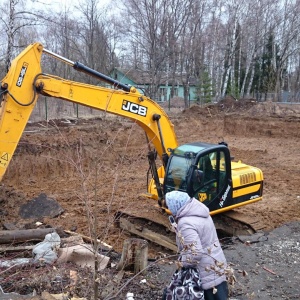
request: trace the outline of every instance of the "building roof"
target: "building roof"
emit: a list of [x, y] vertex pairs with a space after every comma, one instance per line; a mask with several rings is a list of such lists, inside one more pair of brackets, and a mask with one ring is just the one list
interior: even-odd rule
[[[132, 80], [135, 84], [140, 86], [145, 85], [150, 85], [152, 82], [150, 74], [148, 71], [146, 71], [135, 69], [127, 69], [115, 68], [112, 72], [116, 70], [123, 75], [128, 78]], [[170, 85], [171, 85], [173, 81], [171, 77], [165, 72], [163, 72], [159, 81], [161, 85], [165, 85], [167, 82], [169, 86]], [[174, 81], [175, 85], [182, 85], [182, 81], [181, 76], [177, 74]], [[196, 78], [191, 76], [190, 81], [190, 85], [196, 85]], [[118, 80], [122, 82], [122, 78], [118, 78]]]

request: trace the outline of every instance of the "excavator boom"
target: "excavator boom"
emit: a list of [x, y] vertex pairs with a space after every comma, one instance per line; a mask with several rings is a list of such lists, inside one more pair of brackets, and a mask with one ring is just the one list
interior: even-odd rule
[[149, 98], [142, 95], [133, 87], [126, 86], [113, 80], [106, 76], [79, 63], [74, 63], [66, 59], [56, 55], [59, 59], [71, 64], [76, 69], [89, 74], [111, 84], [116, 88], [123, 88], [121, 89], [114, 89], [71, 81], [55, 76], [42, 73], [41, 62], [43, 52], [55, 56], [51, 51], [45, 50], [41, 44], [36, 43], [29, 46], [13, 60], [10, 70], [2, 81], [1, 86], [2, 100], [0, 114], [0, 180], [1, 180], [7, 168], [36, 103], [39, 94], [61, 99], [128, 118], [132, 120], [142, 127], [146, 134], [149, 142], [153, 144], [156, 150], [158, 155], [162, 158], [165, 153], [169, 154], [166, 146], [173, 148], [177, 148], [177, 141], [173, 125], [161, 107], [154, 101]]

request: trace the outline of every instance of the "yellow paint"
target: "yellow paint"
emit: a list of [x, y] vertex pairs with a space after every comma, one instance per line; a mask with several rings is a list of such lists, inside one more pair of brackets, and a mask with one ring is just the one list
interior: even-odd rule
[[9, 153], [5, 152], [3, 152], [0, 157], [0, 166], [1, 168], [5, 168], [5, 170], [8, 165], [11, 157], [11, 155]]
[[232, 210], [239, 207], [249, 204], [262, 200], [262, 197], [258, 197], [258, 198], [251, 200], [245, 201], [241, 203], [237, 204], [222, 208], [215, 210], [211, 212], [210, 211], [210, 215], [213, 215], [225, 212], [231, 210]]

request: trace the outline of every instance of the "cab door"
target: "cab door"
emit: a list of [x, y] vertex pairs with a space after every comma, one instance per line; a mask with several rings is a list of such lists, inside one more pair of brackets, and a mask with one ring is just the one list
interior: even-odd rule
[[[208, 150], [197, 155], [195, 161], [193, 173], [191, 180], [191, 194], [197, 199], [209, 207], [210, 211], [219, 209], [221, 204], [221, 198], [228, 186], [231, 186], [231, 181], [230, 158], [229, 152], [227, 147], [217, 148]], [[230, 190], [232, 191], [232, 187]]]

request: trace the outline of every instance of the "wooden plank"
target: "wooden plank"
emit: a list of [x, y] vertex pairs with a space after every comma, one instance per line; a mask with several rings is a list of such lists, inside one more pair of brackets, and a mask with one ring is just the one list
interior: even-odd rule
[[175, 240], [174, 242], [170, 239], [167, 237], [160, 234], [154, 232], [146, 228], [142, 228], [141, 230], [136, 229], [135, 225], [128, 220], [128, 219], [120, 217], [120, 227], [138, 236], [140, 236], [164, 247], [174, 251], [175, 252], [177, 252], [177, 246]]
[[43, 240], [48, 233], [52, 233], [56, 231], [55, 228], [42, 228], [38, 229], [33, 229], [13, 230], [4, 230], [0, 231], [0, 244], [14, 243], [21, 242], [29, 241], [38, 240], [38, 241]]
[[29, 251], [34, 250], [32, 249], [36, 246], [20, 246], [12, 247], [14, 246], [10, 246], [8, 247], [0, 247], [0, 253], [9, 252], [14, 252], [25, 251]]

